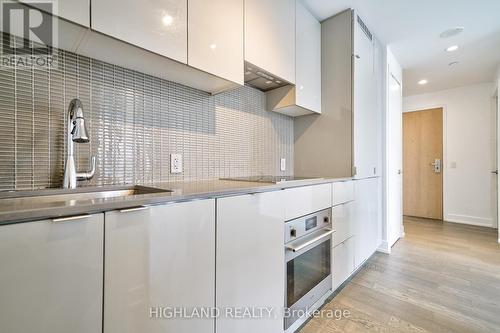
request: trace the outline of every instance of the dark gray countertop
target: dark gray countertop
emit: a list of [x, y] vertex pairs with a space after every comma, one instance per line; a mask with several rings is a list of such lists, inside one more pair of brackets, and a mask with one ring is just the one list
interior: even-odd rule
[[81, 187], [76, 190], [51, 189], [30, 191], [14, 191], [0, 192], [0, 224], [7, 224], [90, 213], [95, 213], [144, 205], [152, 205], [156, 204], [222, 197], [279, 190], [287, 188], [306, 186], [333, 182], [350, 180], [351, 178], [319, 178], [315, 179], [286, 182], [277, 184], [269, 183], [222, 180], [191, 181], [185, 182], [157, 183], [143, 185], [149, 187], [167, 190], [172, 192], [151, 193], [122, 197], [100, 198], [96, 199], [64, 200], [49, 203], [26, 199], [20, 200], [17, 198], [58, 194], [69, 194], [77, 192], [85, 192], [89, 190], [117, 190], [131, 187], [123, 186]]

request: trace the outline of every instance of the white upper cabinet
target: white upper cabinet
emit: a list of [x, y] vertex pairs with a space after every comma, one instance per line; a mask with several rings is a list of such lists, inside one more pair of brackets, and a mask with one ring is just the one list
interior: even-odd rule
[[243, 0], [214, 0], [210, 1], [202, 0], [189, 0], [188, 5], [188, 30], [189, 34], [188, 47], [188, 65], [210, 73], [239, 84], [244, 85], [243, 70], [244, 66], [243, 55]]
[[61, 0], [52, 2], [53, 8], [46, 7], [48, 2], [40, 3], [29, 1], [24, 0], [19, 2], [27, 3], [31, 6], [47, 12], [51, 14], [86, 27], [90, 27], [90, 0]]
[[297, 105], [314, 112], [321, 113], [321, 25], [315, 17], [304, 7], [300, 1], [297, 1], [296, 32], [296, 97]]
[[245, 61], [246, 61], [276, 76], [293, 84], [295, 83], [295, 0], [245, 0], [245, 31]]
[[59, 17], [63, 18], [70, 21], [81, 25], [86, 27], [90, 27], [90, 0], [58, 0], [58, 6], [57, 13]]
[[92, 29], [169, 58], [187, 64], [187, 0], [150, 0], [146, 2], [134, 0], [122, 0], [118, 2], [113, 0], [92, 0], [91, 12], [92, 22]]
[[313, 113], [321, 113], [321, 25], [318, 21], [303, 5], [300, 0], [296, 0], [295, 54], [296, 59], [295, 66], [295, 71], [296, 75], [295, 86], [289, 85], [269, 91], [267, 95], [268, 110], [271, 110], [291, 116], [298, 116]]

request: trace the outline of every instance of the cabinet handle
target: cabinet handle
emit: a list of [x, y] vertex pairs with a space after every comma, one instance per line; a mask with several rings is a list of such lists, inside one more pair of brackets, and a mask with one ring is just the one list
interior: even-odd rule
[[120, 213], [125, 213], [129, 212], [140, 211], [145, 210], [150, 208], [147, 206], [137, 206], [139, 207], [134, 207], [122, 209], [119, 210]]
[[63, 222], [77, 220], [83, 219], [87, 218], [91, 216], [90, 214], [80, 214], [82, 215], [77, 215], [64, 217], [56, 218], [52, 219], [52, 222]]

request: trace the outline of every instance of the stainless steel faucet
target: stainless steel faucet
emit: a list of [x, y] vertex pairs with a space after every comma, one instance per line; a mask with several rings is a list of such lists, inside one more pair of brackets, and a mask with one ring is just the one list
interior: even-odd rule
[[91, 171], [77, 172], [76, 170], [74, 158], [74, 146], [73, 142], [80, 143], [86, 143], [90, 141], [85, 124], [85, 120], [83, 116], [83, 109], [81, 101], [78, 99], [74, 99], [70, 102], [68, 110], [67, 133], [67, 156], [63, 184], [63, 188], [68, 188], [73, 189], [77, 187], [77, 181], [88, 180], [92, 179], [95, 173], [96, 167], [96, 160], [95, 156], [91, 156]]

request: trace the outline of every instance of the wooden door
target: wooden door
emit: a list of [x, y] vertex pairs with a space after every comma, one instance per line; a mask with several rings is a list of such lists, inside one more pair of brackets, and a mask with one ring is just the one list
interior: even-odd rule
[[[442, 108], [431, 109], [406, 113], [403, 116], [403, 207], [404, 215], [436, 219], [442, 219], [443, 215], [443, 186], [442, 167], [443, 145], [443, 112]], [[438, 160], [441, 165], [439, 168], [434, 165]]]

